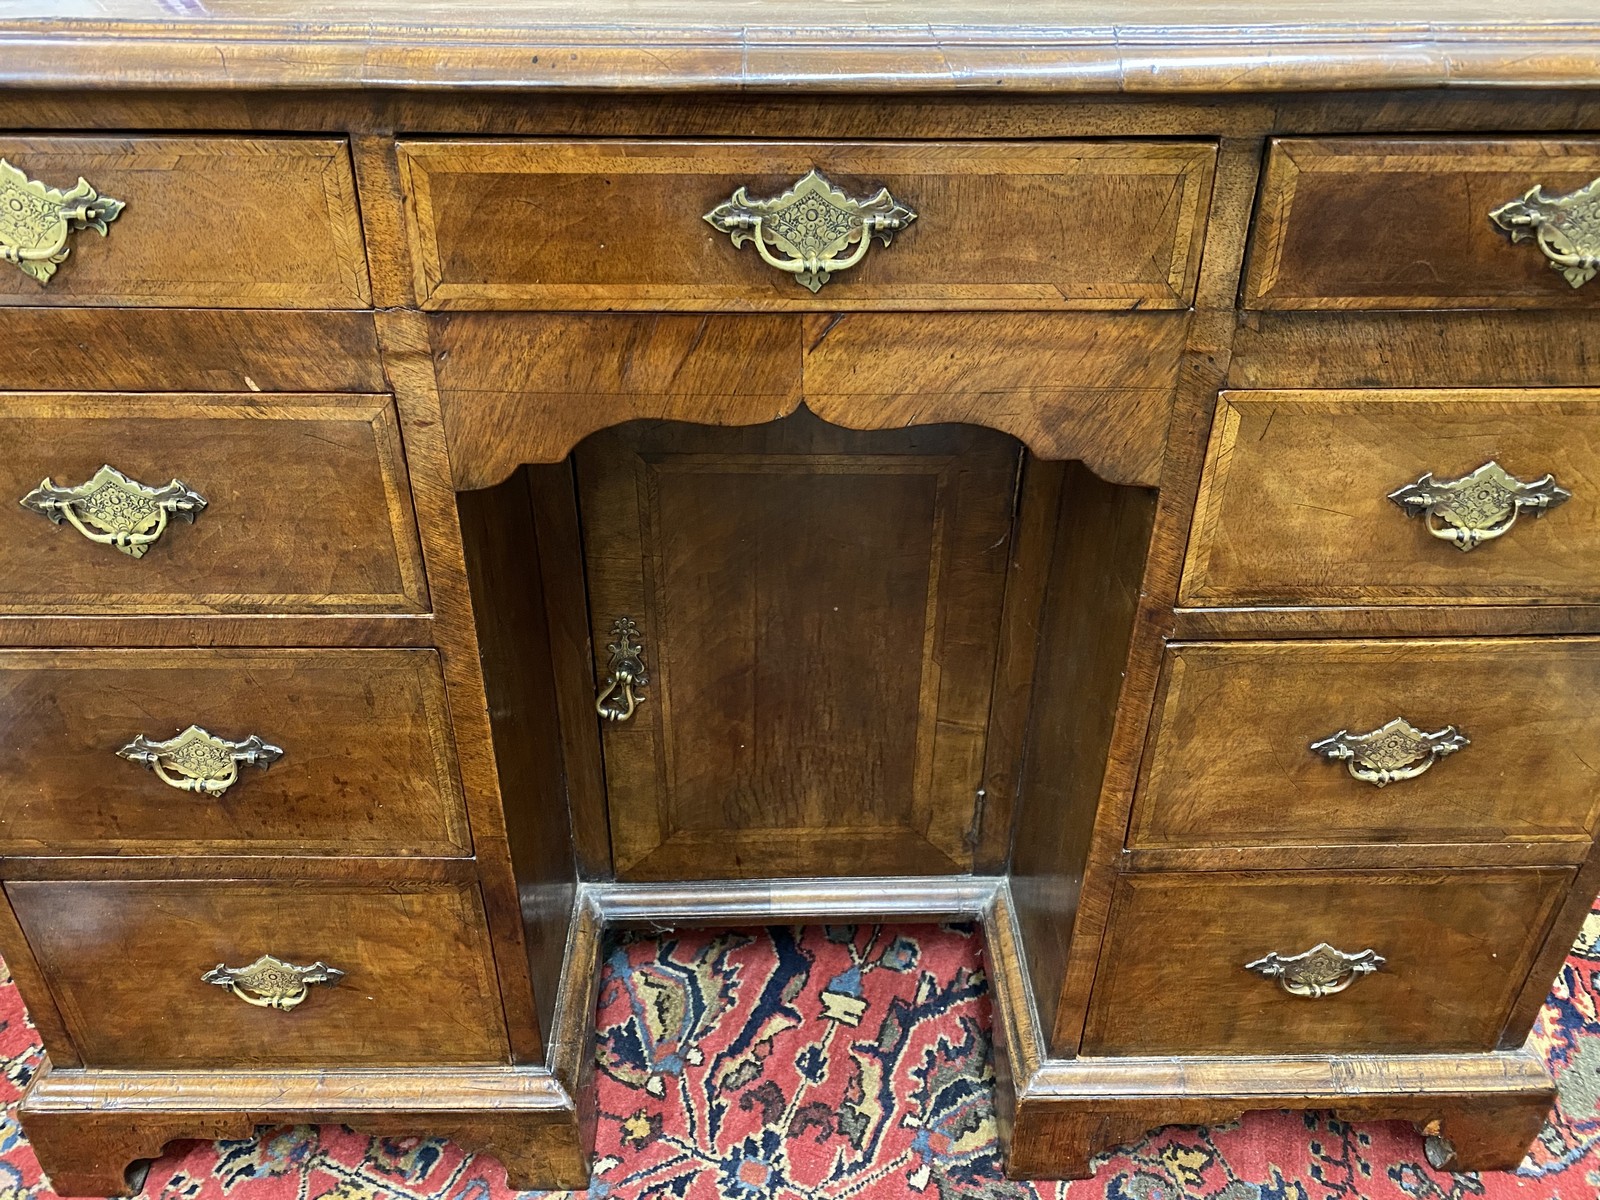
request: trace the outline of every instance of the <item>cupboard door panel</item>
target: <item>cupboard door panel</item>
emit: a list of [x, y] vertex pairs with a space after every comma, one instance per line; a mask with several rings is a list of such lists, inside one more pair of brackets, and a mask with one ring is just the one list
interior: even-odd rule
[[970, 833], [979, 789], [1020, 450], [1012, 439], [980, 429], [948, 426], [889, 433], [860, 433], [836, 429], [803, 412], [780, 423], [736, 431], [636, 423], [589, 438], [576, 453], [597, 678], [606, 678], [613, 622], [627, 616], [638, 624], [648, 681], [633, 719], [606, 723], [603, 735], [614, 856], [619, 877], [637, 879], [958, 872], [971, 869]]

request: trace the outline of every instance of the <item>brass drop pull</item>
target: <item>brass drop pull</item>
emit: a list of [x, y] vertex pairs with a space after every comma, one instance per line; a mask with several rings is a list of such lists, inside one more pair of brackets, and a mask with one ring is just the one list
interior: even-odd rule
[[639, 639], [637, 626], [630, 617], [621, 616], [614, 623], [611, 631], [616, 640], [608, 644], [609, 657], [607, 678], [596, 700], [595, 709], [604, 720], [621, 723], [631, 719], [637, 708], [646, 698], [635, 690], [650, 684], [642, 657], [643, 647]]
[[163, 533], [174, 516], [191, 523], [207, 505], [206, 499], [176, 478], [160, 488], [142, 484], [105, 464], [89, 481], [77, 486], [58, 486], [48, 478], [20, 500], [20, 504], [60, 525], [64, 520], [85, 537], [98, 544], [109, 545], [134, 558], [142, 558]]
[[[782, 194], [772, 199], [751, 200], [745, 187], [738, 188], [729, 199], [705, 215], [704, 219], [721, 232], [729, 234], [736, 248], [751, 241], [764, 261], [776, 269], [795, 275], [796, 281], [814, 293], [830, 280], [832, 273], [853, 267], [863, 259], [874, 236], [888, 247], [894, 236], [918, 218], [913, 210], [897, 201], [885, 187], [867, 199], [852, 199], [813, 169]], [[774, 247], [786, 257], [773, 253]]]
[[76, 185], [65, 193], [30, 178], [4, 159], [0, 159], [0, 259], [17, 265], [25, 273], [45, 285], [71, 252], [66, 244], [69, 232], [93, 229], [103, 237], [125, 206], [125, 202], [102, 196], [80, 176]]
[[1435, 762], [1470, 745], [1470, 740], [1452, 725], [1433, 733], [1424, 733], [1403, 718], [1396, 718], [1373, 732], [1355, 735], [1343, 730], [1311, 744], [1310, 749], [1330, 761], [1344, 761], [1352, 777], [1381, 788], [1391, 783], [1416, 778], [1431, 769]]
[[1492, 460], [1466, 476], [1454, 480], [1438, 481], [1430, 472], [1390, 493], [1388, 497], [1410, 516], [1423, 516], [1430, 534], [1467, 552], [1508, 532], [1525, 508], [1536, 517], [1570, 499], [1572, 493], [1558, 484], [1551, 473], [1529, 483], [1513, 477]]
[[296, 1007], [306, 999], [311, 985], [336, 985], [346, 973], [318, 961], [306, 967], [286, 962], [269, 955], [264, 955], [248, 966], [233, 969], [221, 963], [200, 977], [202, 982], [228, 989], [238, 998], [253, 1006], [288, 1011]]
[[1309, 998], [1320, 998], [1341, 993], [1363, 975], [1373, 973], [1386, 964], [1385, 959], [1370, 948], [1353, 954], [1341, 951], [1324, 942], [1299, 955], [1285, 956], [1273, 952], [1244, 965], [1246, 969], [1270, 979], [1276, 979], [1282, 990], [1291, 995]]
[[118, 756], [151, 769], [163, 782], [180, 791], [220, 797], [238, 778], [241, 764], [255, 766], [264, 770], [284, 755], [284, 750], [253, 735], [241, 741], [229, 741], [213, 735], [199, 726], [191, 725], [173, 738], [163, 741], [152, 741], [141, 734], [117, 751]]
[[1542, 185], [1535, 185], [1519, 199], [1507, 203], [1489, 213], [1491, 221], [1510, 236], [1512, 242], [1535, 241], [1553, 269], [1560, 271], [1573, 289], [1582, 286], [1600, 272], [1600, 177], [1575, 191], [1554, 197], [1545, 195]]

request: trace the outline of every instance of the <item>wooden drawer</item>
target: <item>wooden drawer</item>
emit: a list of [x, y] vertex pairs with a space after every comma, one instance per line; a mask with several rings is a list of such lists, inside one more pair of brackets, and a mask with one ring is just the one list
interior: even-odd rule
[[[451, 747], [440, 664], [432, 650], [158, 650], [0, 652], [0, 854], [226, 854], [461, 855], [471, 852]], [[221, 794], [178, 791], [118, 752], [140, 734], [155, 742], [169, 739], [193, 723], [230, 742], [256, 735], [284, 753], [265, 770], [245, 764]], [[180, 783], [182, 771], [162, 765]]]
[[[9, 568], [0, 578], [0, 611], [24, 613], [417, 612], [427, 607], [421, 561], [394, 404], [387, 396], [337, 395], [0, 394], [0, 443], [9, 449], [0, 464], [0, 547]], [[175, 478], [205, 499], [191, 525], [176, 515], [140, 558], [88, 540], [72, 526], [17, 503], [48, 480], [58, 487], [78, 487], [93, 479], [105, 464], [147, 487], [161, 488]]]
[[[1525, 868], [1450, 872], [1334, 873], [1267, 872], [1125, 875], [1119, 880], [1085, 1038], [1085, 1054], [1432, 1052], [1493, 1049], [1575, 871], [1568, 868]], [[1373, 949], [1386, 961], [1380, 970], [1353, 978], [1346, 990], [1316, 998], [1286, 993], [1278, 981], [1245, 968], [1272, 953], [1297, 956], [1324, 942], [1350, 955]]]
[[1600, 140], [1329, 139], [1275, 139], [1269, 154], [1245, 285], [1245, 307], [1273, 309], [1533, 308], [1600, 307], [1600, 282], [1574, 288], [1531, 240], [1516, 244], [1489, 215], [1539, 185], [1552, 198], [1571, 193], [1600, 177]]
[[[1190, 303], [1208, 206], [1215, 151], [1208, 143], [803, 143], [496, 141], [407, 141], [400, 146], [419, 296], [425, 308], [593, 308], [827, 310], [874, 308], [1183, 308]], [[778, 197], [814, 168], [851, 198], [867, 199], [885, 187], [917, 216], [887, 247], [875, 241], [858, 266], [836, 272], [816, 295], [703, 219], [743, 186], [754, 200]]]
[[[301, 882], [95, 881], [9, 882], [4, 888], [86, 1066], [131, 1068], [327, 1066], [347, 1064], [491, 1063], [506, 1059], [505, 1031], [477, 887], [469, 884]], [[289, 1010], [258, 1007], [201, 978], [220, 964], [242, 969], [265, 954], [304, 968], [319, 962], [345, 973], [336, 983], [310, 987], [303, 1002]]]
[[[1459, 602], [1552, 604], [1600, 602], [1600, 391], [1572, 389], [1555, 391], [1335, 391], [1225, 392], [1218, 404], [1180, 591], [1180, 604], [1205, 606], [1412, 604]], [[1430, 472], [1439, 483], [1461, 479], [1492, 462], [1530, 484], [1549, 473], [1572, 497], [1557, 507], [1522, 509], [1513, 529], [1464, 553], [1450, 540], [1430, 535], [1430, 524], [1449, 533], [1450, 522], [1412, 512], [1389, 496]]]
[[[1586, 847], [1600, 813], [1600, 735], [1600, 639], [1563, 639], [1192, 644], [1172, 646], [1167, 655], [1128, 841], [1130, 847], [1314, 846], [1334, 844], [1568, 841], [1572, 850]], [[1342, 730], [1365, 735], [1398, 717], [1429, 734], [1454, 726], [1471, 744], [1439, 758], [1417, 751], [1425, 773], [1382, 786], [1352, 776], [1347, 760], [1330, 760], [1310, 745]]]
[[0, 155], [31, 179], [64, 191], [83, 177], [99, 194], [125, 203], [103, 239], [89, 229], [68, 235], [68, 258], [44, 285], [12, 265], [0, 274], [0, 304], [191, 306], [233, 308], [358, 308], [371, 306], [348, 145], [337, 139], [168, 137], [0, 137]]

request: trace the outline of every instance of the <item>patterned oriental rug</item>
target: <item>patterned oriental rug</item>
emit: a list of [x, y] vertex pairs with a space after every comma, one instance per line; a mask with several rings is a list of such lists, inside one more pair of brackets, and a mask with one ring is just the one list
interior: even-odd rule
[[[1316, 1114], [1264, 1113], [1208, 1129], [1167, 1129], [1102, 1159], [1093, 1180], [1065, 1183], [1008, 1183], [1000, 1174], [991, 1105], [990, 1016], [978, 938], [968, 926], [851, 927], [692, 932], [635, 938], [611, 947], [599, 1004], [599, 1163], [588, 1200], [1034, 1200], [1177, 1200], [1328, 1200], [1332, 1198], [1594, 1200], [1600, 1189], [1600, 917], [1590, 918], [1541, 1016], [1536, 1035], [1560, 1081], [1561, 1104], [1519, 1173], [1484, 1176], [1440, 1174], [1422, 1160], [1420, 1139], [1402, 1123], [1352, 1125]], [[339, 1129], [284, 1128], [248, 1141], [176, 1144], [150, 1171], [143, 1194], [151, 1200], [500, 1200], [510, 1194], [500, 1166], [433, 1139], [372, 1139]], [[0, 1200], [49, 1200], [53, 1197], [11, 1112], [40, 1055], [10, 980], [0, 987], [0, 1044], [10, 1105], [0, 1137]]]

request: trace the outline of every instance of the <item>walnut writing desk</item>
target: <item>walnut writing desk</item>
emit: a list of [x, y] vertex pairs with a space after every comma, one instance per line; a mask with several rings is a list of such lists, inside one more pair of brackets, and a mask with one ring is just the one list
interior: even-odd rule
[[599, 941], [609, 925], [876, 919], [981, 919], [993, 982], [1010, 1171], [1080, 1176], [1094, 1153], [1153, 1125], [1295, 1106], [1415, 1121], [1436, 1165], [1515, 1166], [1554, 1093], [1522, 1040], [1600, 881], [1600, 342], [1600, 29], [1588, 0], [1554, 0], [1515, 24], [1485, 0], [1401, 3], [1241, 3], [749, 3], [702, 11], [665, 0], [360, 2], [313, 26], [276, 0], [12, 0], [0, 40], [0, 944], [49, 1050], [21, 1117], [59, 1191], [116, 1194], [167, 1141], [296, 1120], [450, 1137], [500, 1157], [516, 1186], [581, 1186], [592, 1132], [591, 1023]]

